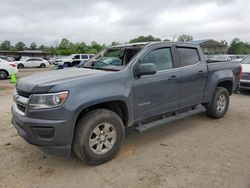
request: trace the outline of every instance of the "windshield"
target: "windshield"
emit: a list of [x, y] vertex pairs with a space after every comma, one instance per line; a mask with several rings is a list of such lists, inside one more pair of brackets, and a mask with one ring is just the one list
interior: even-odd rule
[[117, 48], [110, 48], [103, 51], [85, 64], [83, 67], [86, 68], [102, 69], [107, 70], [118, 70], [116, 71], [123, 69], [130, 61], [142, 48], [140, 47], [131, 47], [127, 48], [123, 47], [119, 48], [115, 47]]
[[250, 56], [248, 56], [248, 57], [244, 59], [241, 63], [244, 64], [250, 64]]

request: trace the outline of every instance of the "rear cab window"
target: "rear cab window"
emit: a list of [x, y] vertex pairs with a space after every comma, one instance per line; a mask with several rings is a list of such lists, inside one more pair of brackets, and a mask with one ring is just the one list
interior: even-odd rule
[[177, 47], [177, 49], [179, 56], [181, 64], [182, 67], [194, 65], [200, 62], [200, 57], [198, 52], [196, 48], [179, 47]]

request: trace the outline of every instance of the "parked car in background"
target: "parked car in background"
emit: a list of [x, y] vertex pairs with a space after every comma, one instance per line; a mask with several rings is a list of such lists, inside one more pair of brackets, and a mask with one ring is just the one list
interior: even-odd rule
[[4, 56], [0, 56], [0, 59], [10, 62], [12, 62], [16, 60], [12, 57]]
[[14, 67], [17, 67], [17, 62], [15, 61], [8, 61], [0, 58], [0, 62], [2, 63], [6, 63], [9, 64]]
[[17, 68], [15, 63], [8, 62], [4, 60], [0, 59], [0, 80], [2, 80], [8, 78], [10, 75], [11, 77], [12, 71], [15, 75], [17, 72]]
[[241, 63], [242, 67], [242, 73], [240, 81], [240, 89], [250, 89], [250, 56], [248, 56], [248, 57], [244, 59]]
[[207, 59], [209, 60], [216, 61], [226, 61], [224, 62], [229, 61], [234, 61], [241, 62], [243, 60], [244, 56], [240, 55], [215, 55], [212, 57], [210, 56], [209, 58], [207, 55]]
[[89, 60], [95, 56], [94, 54], [73, 54], [65, 58], [55, 60], [56, 64], [59, 65], [63, 65], [63, 67], [73, 67], [78, 66], [81, 62], [85, 62]]
[[38, 58], [34, 57], [35, 58], [31, 57], [28, 57], [30, 58], [24, 58], [17, 62], [17, 68], [19, 69], [27, 67], [32, 68], [30, 67], [34, 67], [47, 68], [45, 67], [49, 66], [49, 62], [46, 60], [42, 58]]

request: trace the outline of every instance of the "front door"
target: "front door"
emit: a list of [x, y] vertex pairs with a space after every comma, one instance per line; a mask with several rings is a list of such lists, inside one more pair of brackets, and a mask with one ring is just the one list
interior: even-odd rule
[[28, 67], [33, 67], [33, 58], [29, 58], [31, 59], [27, 59], [25, 65], [23, 66]]
[[159, 115], [175, 110], [179, 108], [179, 86], [180, 70], [173, 68], [175, 67], [174, 63], [175, 61], [172, 55], [172, 51], [171, 47], [163, 47], [161, 48], [153, 48], [142, 57], [139, 63], [154, 63], [157, 68], [157, 73], [153, 75], [142, 76], [139, 78], [135, 78], [134, 83], [134, 98], [135, 120], [140, 120]]

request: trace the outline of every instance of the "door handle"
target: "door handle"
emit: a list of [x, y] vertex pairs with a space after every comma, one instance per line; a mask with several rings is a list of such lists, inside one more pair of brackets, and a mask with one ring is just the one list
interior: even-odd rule
[[167, 80], [174, 80], [178, 77], [176, 75], [174, 75], [172, 76]]
[[197, 74], [202, 74], [204, 72], [201, 70], [197, 72], [199, 73]]

